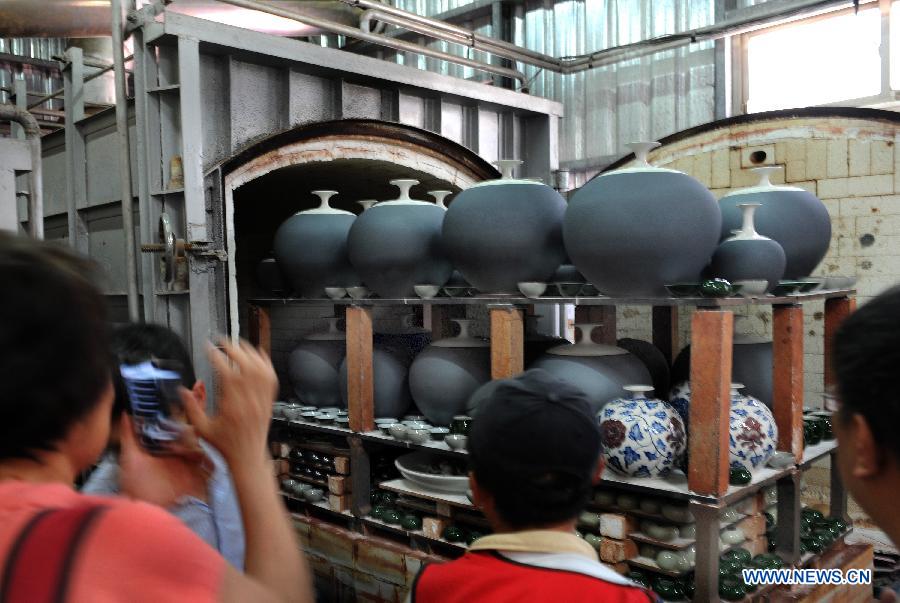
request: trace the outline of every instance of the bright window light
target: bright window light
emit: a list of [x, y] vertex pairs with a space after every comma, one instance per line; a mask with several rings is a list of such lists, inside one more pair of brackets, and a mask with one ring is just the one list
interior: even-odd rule
[[748, 41], [748, 92], [747, 111], [751, 113], [770, 110], [819, 105], [876, 95], [881, 91], [880, 30], [880, 12], [877, 7], [828, 17], [824, 17], [751, 35]]

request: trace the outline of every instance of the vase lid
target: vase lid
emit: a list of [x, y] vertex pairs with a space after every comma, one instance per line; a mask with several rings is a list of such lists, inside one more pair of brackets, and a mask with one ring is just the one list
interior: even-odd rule
[[437, 340], [430, 345], [437, 347], [452, 348], [485, 348], [490, 347], [490, 342], [484, 339], [471, 336], [469, 330], [473, 320], [469, 319], [451, 319], [458, 324], [460, 328], [460, 332], [458, 336]]
[[399, 196], [395, 199], [380, 202], [372, 206], [370, 210], [383, 207], [408, 206], [434, 206], [435, 204], [430, 202], [414, 199], [410, 197], [410, 189], [420, 182], [414, 179], [395, 179], [388, 183], [399, 188], [400, 192]]
[[301, 211], [294, 215], [347, 215], [356, 216], [351, 212], [331, 207], [330, 204], [330, 198], [338, 194], [338, 192], [330, 190], [317, 190], [310, 192], [320, 198], [320, 205], [316, 208]]
[[683, 172], [669, 168], [659, 167], [651, 165], [647, 158], [650, 151], [662, 145], [657, 142], [633, 142], [626, 145], [632, 149], [635, 158], [634, 165], [630, 167], [626, 167], [601, 174], [597, 178], [620, 174], [633, 173], [647, 173], [651, 172], [662, 173], [670, 173], [683, 174]]
[[313, 341], [342, 341], [346, 340], [346, 334], [337, 328], [339, 317], [326, 317], [329, 326], [327, 331], [319, 332], [311, 334], [305, 337], [306, 340]]
[[749, 169], [758, 176], [759, 180], [755, 185], [737, 190], [723, 195], [722, 199], [742, 195], [762, 192], [785, 191], [807, 191], [800, 187], [785, 185], [777, 185], [770, 182], [771, 176], [783, 169], [783, 166], [762, 166]]
[[477, 183], [468, 188], [474, 188], [497, 185], [518, 184], [544, 186], [543, 182], [538, 180], [521, 178], [517, 179], [513, 177], [513, 170], [524, 162], [522, 160], [512, 159], [502, 159], [493, 163], [500, 168], [501, 174], [501, 179], [488, 180]]
[[604, 356], [623, 355], [628, 354], [627, 350], [619, 347], [606, 344], [599, 344], [592, 341], [591, 334], [595, 328], [602, 326], [600, 323], [582, 323], [574, 325], [582, 333], [582, 337], [579, 342], [572, 344], [563, 344], [552, 348], [547, 351], [548, 354], [563, 356], [597, 357]]

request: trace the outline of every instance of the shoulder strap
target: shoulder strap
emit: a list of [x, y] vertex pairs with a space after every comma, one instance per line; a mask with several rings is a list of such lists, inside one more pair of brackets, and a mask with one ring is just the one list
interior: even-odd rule
[[86, 505], [81, 507], [66, 509], [48, 509], [40, 512], [30, 519], [22, 529], [8, 552], [7, 559], [0, 581], [0, 603], [63, 603], [66, 599], [72, 566], [79, 546], [95, 521], [107, 509], [107, 505]]

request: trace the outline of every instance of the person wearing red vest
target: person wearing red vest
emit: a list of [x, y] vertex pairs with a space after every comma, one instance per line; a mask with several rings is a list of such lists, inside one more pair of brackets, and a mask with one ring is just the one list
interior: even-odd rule
[[503, 381], [476, 410], [468, 439], [472, 499], [488, 520], [495, 534], [476, 539], [462, 557], [449, 563], [425, 565], [416, 578], [409, 597], [414, 603], [531, 602], [656, 603], [657, 595], [633, 583], [600, 562], [594, 548], [575, 534], [577, 518], [588, 502], [603, 470], [599, 427], [582, 392], [539, 369], [532, 369], [513, 379]]

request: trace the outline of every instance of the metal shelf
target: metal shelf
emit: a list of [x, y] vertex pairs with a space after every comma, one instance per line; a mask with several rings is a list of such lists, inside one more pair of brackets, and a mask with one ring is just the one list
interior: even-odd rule
[[791, 305], [805, 302], [852, 296], [856, 293], [855, 289], [810, 292], [777, 297], [769, 296], [747, 298], [743, 297], [712, 298], [698, 297], [664, 297], [658, 298], [636, 297], [619, 298], [599, 296], [551, 297], [529, 298], [517, 295], [503, 296], [438, 297], [429, 299], [409, 298], [385, 299], [381, 298], [355, 299], [345, 297], [337, 300], [328, 298], [308, 299], [302, 298], [261, 297], [248, 300], [249, 303], [259, 305], [341, 305], [364, 306], [414, 305], [520, 305], [565, 304], [606, 306], [629, 305], [717, 307], [729, 307], [749, 305]]
[[375, 431], [365, 432], [361, 434], [361, 438], [365, 441], [373, 442], [414, 450], [425, 450], [450, 455], [466, 457], [468, 453], [464, 450], [455, 450], [450, 448], [447, 442], [431, 440], [423, 444], [416, 444], [411, 442], [398, 440], [390, 436], [385, 435], [376, 429]]

